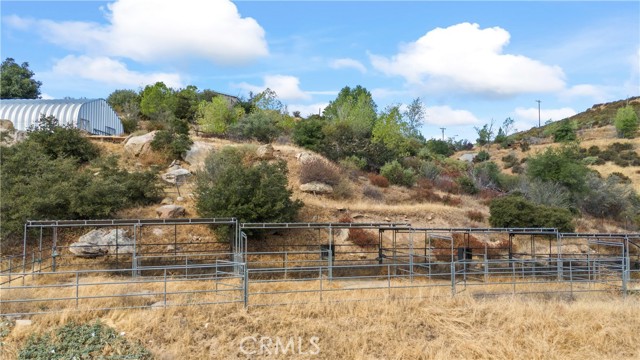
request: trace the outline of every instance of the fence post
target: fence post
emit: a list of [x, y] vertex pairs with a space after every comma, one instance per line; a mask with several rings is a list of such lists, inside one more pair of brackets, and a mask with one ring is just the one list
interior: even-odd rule
[[390, 271], [390, 264], [387, 265], [387, 271], [388, 269], [387, 273], [388, 283], [388, 290], [389, 294], [391, 293], [391, 289], [390, 278], [391, 280]]
[[513, 289], [512, 294], [515, 295], [516, 291], [516, 282], [515, 265], [515, 261], [512, 259], [511, 259], [512, 275]]
[[79, 304], [79, 274], [80, 273], [76, 272], [76, 309], [78, 308]]
[[245, 261], [244, 266], [244, 283], [243, 281], [244, 289], [244, 297], [244, 308], [248, 308], [249, 298], [249, 273], [247, 265]]
[[167, 270], [165, 267], [164, 272], [164, 281], [163, 298], [164, 306], [166, 309], [167, 303]]
[[450, 265], [451, 279], [451, 285], [452, 297], [456, 295], [456, 284], [455, 273], [456, 271], [455, 266], [455, 262], [452, 261]]
[[322, 303], [323, 299], [323, 288], [322, 273], [322, 269], [323, 268], [319, 267], [319, 272], [320, 290], [320, 300]]

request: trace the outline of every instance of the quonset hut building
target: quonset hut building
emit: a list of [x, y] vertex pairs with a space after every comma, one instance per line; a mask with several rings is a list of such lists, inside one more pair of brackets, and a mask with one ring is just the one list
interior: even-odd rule
[[52, 115], [58, 119], [60, 125], [64, 126], [69, 125], [96, 135], [118, 135], [124, 132], [121, 121], [115, 112], [104, 99], [79, 99], [47, 100], [37, 99], [33, 100], [19, 99], [2, 99], [0, 103], [0, 119], [11, 121], [15, 129], [19, 131], [27, 131], [31, 125], [36, 125], [42, 115], [48, 116]]

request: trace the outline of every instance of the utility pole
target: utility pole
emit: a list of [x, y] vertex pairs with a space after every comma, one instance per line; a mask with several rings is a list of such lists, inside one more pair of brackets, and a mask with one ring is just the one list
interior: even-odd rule
[[440, 128], [442, 131], [442, 139], [444, 142], [445, 138], [445, 129], [447, 128], [442, 127], [444, 128]]
[[540, 106], [541, 100], [535, 100], [538, 104], [538, 108], [539, 122], [539, 126], [537, 127], [541, 127], [541, 121], [540, 110]]

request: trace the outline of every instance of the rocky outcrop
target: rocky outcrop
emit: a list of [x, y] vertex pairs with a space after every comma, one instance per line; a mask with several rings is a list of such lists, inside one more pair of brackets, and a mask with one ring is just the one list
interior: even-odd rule
[[134, 136], [130, 137], [125, 141], [124, 146], [125, 152], [130, 155], [137, 157], [150, 151], [151, 143], [155, 137], [157, 131], [153, 131], [146, 134], [139, 136]]
[[302, 164], [304, 164], [317, 159], [321, 159], [318, 156], [307, 152], [302, 152], [297, 154], [296, 155], [296, 159]]
[[78, 257], [93, 258], [108, 255], [113, 255], [132, 254], [134, 251], [134, 245], [133, 240], [126, 235], [126, 231], [121, 229], [115, 230], [109, 230], [100, 229], [93, 230], [79, 238], [78, 241], [69, 246], [69, 251]]
[[459, 157], [458, 160], [463, 161], [469, 162], [473, 162], [473, 161], [478, 154], [476, 153], [466, 153], [468, 154], [464, 154]]
[[267, 145], [262, 145], [257, 149], [256, 153], [258, 157], [262, 160], [270, 160], [275, 159], [275, 151], [272, 145], [270, 144], [265, 144]]
[[156, 212], [159, 218], [176, 218], [185, 215], [186, 211], [184, 207], [176, 205], [165, 205], [156, 209]]
[[192, 168], [198, 168], [202, 167], [207, 156], [214, 150], [214, 146], [212, 144], [199, 141], [195, 141], [191, 146], [191, 147], [186, 153], [184, 157], [185, 161], [192, 165]]
[[320, 182], [311, 182], [304, 184], [300, 185], [300, 190], [304, 192], [312, 193], [317, 194], [328, 194], [333, 193], [333, 189], [330, 185]]
[[173, 185], [178, 184], [182, 184], [192, 175], [190, 171], [179, 166], [179, 165], [175, 165], [170, 167], [167, 172], [161, 175], [161, 178], [166, 182]]

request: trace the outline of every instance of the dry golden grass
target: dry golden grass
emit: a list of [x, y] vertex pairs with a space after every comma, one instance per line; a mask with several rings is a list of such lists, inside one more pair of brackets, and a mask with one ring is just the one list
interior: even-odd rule
[[[244, 338], [247, 350], [260, 350], [250, 342], [246, 342], [247, 337], [295, 340], [297, 350], [310, 352], [310, 337], [317, 337], [320, 353], [314, 356], [289, 354], [274, 357], [285, 358], [353, 359], [439, 359], [443, 358], [466, 359], [637, 359], [640, 355], [637, 335], [640, 331], [640, 303], [634, 296], [626, 299], [607, 295], [590, 295], [566, 300], [552, 296], [522, 297], [475, 298], [463, 292], [452, 298], [443, 291], [420, 289], [423, 299], [403, 299], [403, 292], [380, 290], [363, 290], [356, 295], [360, 298], [376, 298], [372, 301], [331, 303], [326, 296], [324, 301], [311, 304], [244, 308], [240, 305], [228, 305], [185, 307], [172, 307], [162, 310], [71, 311], [54, 314], [33, 316], [33, 327], [15, 327], [4, 340], [5, 344], [0, 350], [3, 358], [13, 358], [29, 336], [69, 322], [89, 322], [98, 318], [121, 333], [129, 340], [138, 341], [151, 350], [158, 359], [223, 359], [248, 358], [239, 348]], [[309, 294], [288, 294], [288, 302], [309, 300]], [[282, 290], [298, 289], [301, 285], [279, 284], [270, 288]], [[269, 356], [249, 356], [249, 358], [265, 358]], [[301, 338], [301, 347], [296, 343]], [[276, 352], [272, 345], [269, 351]]]

